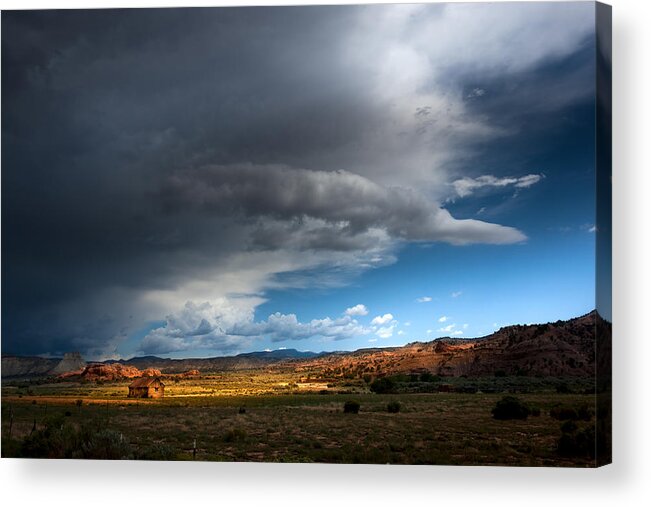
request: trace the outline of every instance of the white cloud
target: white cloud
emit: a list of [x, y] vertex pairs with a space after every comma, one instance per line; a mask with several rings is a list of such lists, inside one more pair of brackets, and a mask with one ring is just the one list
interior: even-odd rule
[[390, 313], [388, 313], [381, 316], [376, 316], [376, 317], [372, 319], [371, 324], [380, 326], [390, 322], [394, 319], [393, 315]]
[[456, 326], [456, 324], [451, 324], [449, 325], [438, 329], [438, 332], [443, 333], [450, 333]]
[[447, 321], [449, 317], [444, 315], [445, 316], [441, 316], [437, 321], [442, 323]]
[[358, 304], [345, 310], [344, 314], [351, 316], [364, 316], [368, 314], [368, 310], [366, 306], [362, 304]]
[[393, 330], [394, 332], [395, 325], [391, 325], [389, 326], [385, 326], [381, 327], [376, 331], [376, 335], [380, 337], [381, 338], [390, 338], [393, 334]]
[[373, 339], [369, 339], [368, 342], [371, 343], [377, 342], [377, 338], [371, 338]]
[[404, 335], [405, 333], [405, 331], [401, 330], [400, 330], [396, 333], [399, 335]]
[[531, 174], [518, 178], [518, 179], [514, 186], [517, 188], [527, 188], [537, 183], [546, 176], [544, 174]]
[[[341, 340], [369, 334], [376, 329], [364, 327], [349, 315], [333, 318], [314, 319], [308, 322], [300, 322], [295, 314], [282, 314], [278, 312], [270, 315], [266, 320], [253, 321], [253, 309], [245, 304], [239, 307], [235, 303], [238, 298], [222, 299], [216, 301], [199, 304], [189, 301], [179, 313], [167, 315], [166, 324], [153, 330], [145, 336], [140, 345], [140, 351], [147, 353], [166, 353], [201, 349], [218, 350], [222, 352], [237, 351], [244, 347], [252, 345], [254, 340], [266, 337], [275, 342], [290, 340], [300, 340], [317, 337], [335, 340]], [[391, 335], [394, 325], [378, 330], [378, 335]]]
[[505, 177], [499, 178], [492, 175], [485, 175], [475, 178], [465, 177], [455, 180], [452, 185], [458, 197], [462, 198], [472, 195], [477, 189], [487, 187], [502, 187], [513, 186], [516, 188], [527, 188], [537, 183], [544, 178], [544, 174], [530, 174], [522, 177]]
[[432, 301], [432, 297], [428, 296], [424, 296], [416, 299], [417, 302], [420, 303], [430, 302]]
[[[567, 3], [563, 6], [540, 3], [517, 5], [448, 3], [437, 5], [394, 5], [379, 9], [367, 9], [359, 17], [358, 29], [344, 40], [346, 68], [362, 73], [368, 79], [367, 95], [376, 103], [383, 104], [391, 113], [387, 121], [368, 135], [375, 150], [383, 155], [372, 168], [391, 184], [434, 187], [445, 177], [446, 162], [467, 154], [468, 143], [483, 141], [508, 134], [484, 116], [469, 112], [467, 94], [474, 95], [469, 100], [476, 100], [486, 89], [478, 85], [465, 94], [454, 88], [456, 75], [480, 75], [488, 81], [495, 78], [508, 79], [554, 58], [561, 58], [575, 51], [594, 28], [589, 7]], [[573, 85], [570, 91], [541, 102], [545, 108], [553, 108], [573, 98], [587, 96], [591, 90], [578, 90]], [[392, 150], [386, 150], [388, 142]], [[400, 165], [401, 171], [393, 170]]]
[[597, 227], [594, 225], [592, 226], [588, 229], [588, 232], [593, 233], [593, 232], [597, 232]]
[[451, 332], [451, 336], [455, 336], [462, 335], [463, 333], [463, 331], [458, 330]]
[[428, 329], [426, 332], [428, 335], [433, 333], [433, 330], [432, 329]]
[[407, 327], [411, 326], [411, 322], [409, 321], [406, 322], [405, 321], [403, 325]]
[[451, 293], [451, 297], [454, 298], [456, 298], [462, 295], [464, 293], [461, 291], [455, 291]]
[[466, 329], [470, 326], [468, 325], [470, 324], [464, 323], [462, 327], [464, 328], [462, 329]]

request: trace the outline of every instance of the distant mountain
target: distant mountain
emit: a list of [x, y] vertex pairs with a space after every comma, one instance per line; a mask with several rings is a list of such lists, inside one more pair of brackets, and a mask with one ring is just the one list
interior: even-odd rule
[[309, 351], [299, 351], [295, 349], [278, 349], [280, 350], [267, 351], [243, 353], [235, 357], [245, 357], [268, 358], [280, 359], [303, 358], [309, 358], [316, 357], [325, 353], [317, 353]]
[[[443, 338], [427, 342], [416, 342], [400, 347], [360, 349], [352, 352], [303, 352], [292, 349], [247, 353], [226, 357], [174, 359], [145, 356], [125, 360], [105, 362], [134, 366], [141, 370], [153, 368], [169, 374], [198, 370], [203, 373], [264, 368], [287, 369], [307, 372], [328, 378], [348, 375], [409, 373], [426, 371], [437, 375], [458, 375], [481, 376], [502, 372], [508, 375], [569, 376], [594, 376], [597, 369], [595, 358], [598, 354], [599, 372], [609, 372], [612, 326], [593, 312], [574, 319], [544, 324], [507, 326], [488, 336], [470, 339]], [[65, 359], [7, 356], [2, 357], [2, 377], [40, 377], [57, 372], [69, 364], [78, 366], [82, 361], [74, 355], [66, 355]], [[594, 331], [600, 329], [598, 352]]]
[[[597, 314], [593, 312], [567, 321], [533, 325], [517, 325], [505, 327], [486, 337], [471, 339], [443, 338], [428, 342], [415, 342], [402, 347], [361, 349], [350, 353], [329, 354], [291, 365], [293, 369], [329, 378], [348, 376], [425, 372], [447, 376], [491, 376], [496, 374], [538, 376], [567, 376], [586, 377], [595, 375], [596, 340], [595, 335]], [[599, 318], [600, 324], [605, 331], [599, 335], [604, 344], [599, 347], [607, 352], [610, 341], [610, 324]], [[604, 365], [609, 362], [606, 356], [602, 361]]]
[[62, 359], [60, 358], [50, 358], [3, 355], [2, 358], [2, 371], [1, 369], [2, 378], [25, 378], [46, 376], [53, 368], [57, 366]]

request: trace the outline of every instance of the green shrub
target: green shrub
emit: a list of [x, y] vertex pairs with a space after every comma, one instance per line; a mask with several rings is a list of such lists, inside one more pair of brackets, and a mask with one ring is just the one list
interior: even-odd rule
[[223, 440], [228, 443], [245, 440], [247, 435], [243, 429], [237, 428], [229, 430], [224, 434]]
[[436, 382], [440, 381], [440, 377], [438, 375], [434, 375], [428, 372], [427, 372], [420, 374], [420, 381], [423, 382]]
[[574, 408], [565, 406], [554, 406], [550, 411], [549, 415], [553, 418], [559, 420], [580, 420], [577, 412]]
[[578, 429], [577, 425], [574, 421], [568, 420], [561, 425], [561, 432], [564, 433], [573, 433]]
[[169, 461], [175, 459], [176, 455], [174, 449], [170, 446], [166, 444], [162, 443], [156, 443], [151, 446], [146, 448], [139, 454], [138, 459], [144, 460], [148, 460]]
[[589, 421], [593, 418], [594, 412], [588, 405], [584, 404], [577, 408], [559, 405], [552, 407], [549, 414], [553, 418], [558, 420]]
[[499, 420], [518, 419], [527, 419], [530, 413], [528, 405], [516, 397], [512, 396], [506, 396], [499, 400], [491, 411], [494, 418]]
[[78, 428], [67, 422], [63, 416], [52, 416], [45, 421], [44, 427], [34, 432], [23, 440], [21, 447], [21, 455], [25, 457], [41, 458], [94, 459], [129, 459], [133, 457], [128, 441], [118, 432], [106, 429], [100, 430], [89, 425]]
[[556, 392], [560, 394], [570, 394], [572, 391], [567, 383], [561, 383], [556, 386]]
[[118, 432], [113, 430], [105, 429], [90, 435], [89, 439], [82, 443], [80, 455], [74, 456], [79, 458], [92, 459], [114, 460], [123, 459], [129, 459], [133, 458], [128, 441]]
[[392, 401], [388, 403], [387, 407], [387, 411], [390, 413], [396, 413], [400, 412], [401, 408], [401, 406], [400, 402], [396, 401]]
[[391, 379], [386, 377], [382, 377], [375, 380], [370, 384], [370, 390], [375, 393], [380, 394], [385, 394], [393, 392], [395, 388], [395, 383]]
[[589, 421], [592, 419], [594, 412], [588, 405], [585, 404], [580, 406], [577, 410], [577, 415], [579, 419], [585, 421]]
[[558, 443], [557, 450], [560, 455], [568, 457], [585, 457], [594, 458], [596, 450], [595, 430], [591, 425], [581, 430], [573, 432], [564, 432], [560, 437]]
[[344, 405], [343, 409], [344, 413], [351, 413], [356, 414], [359, 412], [360, 408], [360, 403], [356, 401], [350, 400], [349, 400], [344, 403]]

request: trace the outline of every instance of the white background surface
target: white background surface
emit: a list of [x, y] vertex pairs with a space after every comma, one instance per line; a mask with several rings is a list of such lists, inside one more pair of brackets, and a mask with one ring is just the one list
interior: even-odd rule
[[[0, 461], [0, 501], [5, 505], [83, 505], [92, 506], [145, 504], [149, 507], [161, 505], [275, 505], [334, 506], [356, 504], [367, 506], [396, 505], [403, 507], [472, 506], [651, 506], [651, 417], [649, 406], [651, 399], [651, 334], [649, 244], [651, 189], [651, 112], [649, 107], [651, 46], [651, 3], [643, 0], [612, 0], [613, 10], [614, 151], [613, 170], [614, 196], [614, 436], [614, 464], [597, 470], [471, 467], [322, 465], [57, 461], [4, 459]], [[111, 1], [101, 0], [0, 0], [1, 9], [219, 5], [266, 5], [319, 2], [278, 2], [257, 0], [246, 2], [126, 0]]]

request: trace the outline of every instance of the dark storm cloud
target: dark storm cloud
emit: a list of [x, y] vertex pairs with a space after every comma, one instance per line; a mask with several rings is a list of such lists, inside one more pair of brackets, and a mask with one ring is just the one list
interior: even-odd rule
[[[495, 135], [488, 108], [479, 119], [468, 112], [458, 89], [468, 86], [466, 78], [442, 85], [427, 62], [440, 62], [442, 53], [427, 56], [420, 48], [404, 54], [404, 47], [436, 47], [416, 41], [419, 32], [408, 28], [419, 20], [440, 19], [445, 10], [434, 6], [414, 16], [405, 8], [345, 7], [59, 11], [3, 12], [2, 17], [2, 342], [3, 352], [59, 353], [75, 348], [96, 355], [113, 354], [118, 343], [147, 321], [163, 319], [184, 298], [211, 298], [200, 281], [208, 279], [220, 297], [232, 292], [259, 294], [274, 276], [327, 265], [332, 258], [340, 265], [372, 266], [390, 257], [394, 240], [503, 243], [523, 239], [520, 231], [477, 221], [456, 221], [433, 200], [447, 179], [443, 165]], [[495, 52], [475, 59], [490, 63], [500, 51]], [[557, 47], [572, 46], [572, 37], [561, 38]], [[545, 10], [540, 18], [553, 21], [556, 17]], [[469, 75], [467, 61], [456, 76]], [[263, 262], [256, 254], [261, 248], [269, 254]], [[517, 55], [519, 73], [527, 56]], [[428, 119], [413, 115], [427, 107]]]
[[[338, 33], [331, 13], [319, 13], [317, 9], [295, 10], [292, 20], [273, 9], [155, 10], [3, 13], [3, 237], [3, 288], [6, 295], [2, 310], [13, 317], [3, 320], [5, 350], [42, 352], [55, 345], [37, 340], [62, 342], [57, 351], [89, 341], [112, 338], [96, 329], [71, 330], [62, 319], [61, 308], [108, 286], [143, 288], [172, 287], [181, 278], [228, 254], [244, 242], [240, 232], [219, 221], [185, 221], [158, 215], [158, 207], [147, 199], [167, 171], [204, 160], [221, 161], [274, 157], [270, 151], [287, 150], [274, 136], [263, 142], [265, 128], [281, 135], [283, 122], [276, 121], [291, 100], [305, 100], [302, 81], [289, 73], [298, 55], [291, 55], [291, 39], [308, 39], [303, 49], [318, 56], [321, 41]], [[310, 103], [286, 127], [307, 132], [297, 120], [313, 121]], [[326, 137], [323, 131], [312, 134], [312, 142]], [[299, 149], [310, 149], [305, 135]], [[112, 327], [110, 334], [119, 334], [121, 325]], [[336, 137], [346, 135], [345, 128], [335, 132]], [[102, 322], [111, 321], [111, 307]], [[327, 62], [320, 58], [314, 72]], [[208, 231], [220, 230], [218, 239]], [[284, 52], [278, 44], [290, 44]]]
[[166, 208], [177, 211], [195, 209], [219, 214], [234, 215], [238, 213], [256, 217], [270, 217], [283, 220], [293, 220], [308, 217], [338, 226], [343, 234], [365, 233], [371, 228], [384, 229], [393, 238], [410, 241], [445, 241], [453, 244], [486, 243], [511, 243], [524, 240], [526, 236], [513, 228], [472, 220], [456, 220], [445, 210], [430, 202], [416, 191], [399, 187], [386, 188], [358, 175], [343, 171], [332, 172], [303, 170], [280, 166], [231, 165], [227, 166], [211, 166], [193, 171], [186, 171], [173, 176], [168, 180], [162, 190], [161, 197]]

